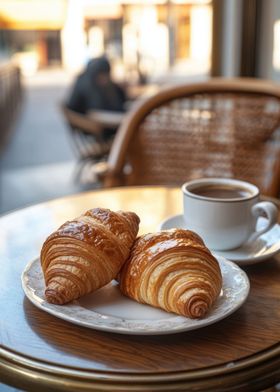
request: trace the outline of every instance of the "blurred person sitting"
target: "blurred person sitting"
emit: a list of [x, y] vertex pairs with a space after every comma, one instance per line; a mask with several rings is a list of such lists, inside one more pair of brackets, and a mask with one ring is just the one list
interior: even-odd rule
[[[123, 88], [112, 80], [110, 75], [111, 69], [110, 63], [106, 57], [102, 56], [103, 57], [94, 58], [88, 62], [86, 68], [77, 78], [69, 98], [66, 102], [66, 105], [69, 109], [82, 114], [85, 114], [92, 110], [100, 110], [116, 112], [124, 112], [125, 110], [126, 94]], [[116, 131], [116, 129], [107, 128], [103, 130], [105, 138], [111, 137]]]

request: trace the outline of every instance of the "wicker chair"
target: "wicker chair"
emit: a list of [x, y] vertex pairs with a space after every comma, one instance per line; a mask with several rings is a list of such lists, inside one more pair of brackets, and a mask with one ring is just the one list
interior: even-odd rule
[[110, 186], [159, 184], [166, 185], [179, 185], [188, 180], [201, 177], [234, 177], [255, 183], [260, 188], [262, 193], [271, 196], [278, 196], [280, 188], [280, 165], [279, 160], [280, 142], [279, 138], [280, 110], [280, 88], [270, 82], [251, 79], [229, 79], [215, 78], [205, 82], [164, 88], [153, 96], [139, 102], [126, 117], [119, 129], [110, 152], [106, 170], [103, 174], [104, 186]]
[[103, 132], [104, 128], [101, 123], [85, 115], [72, 111], [63, 104], [61, 104], [61, 110], [62, 112], [71, 134], [71, 139], [73, 142], [79, 161], [76, 174], [76, 177], [79, 181], [87, 168], [91, 169], [92, 165], [98, 162], [106, 160], [108, 156], [113, 140], [112, 138], [108, 140], [103, 137]]

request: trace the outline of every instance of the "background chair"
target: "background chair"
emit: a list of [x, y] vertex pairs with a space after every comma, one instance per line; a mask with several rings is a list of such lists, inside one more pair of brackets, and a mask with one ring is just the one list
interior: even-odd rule
[[215, 78], [206, 82], [168, 87], [163, 89], [153, 96], [139, 102], [122, 122], [110, 152], [106, 170], [103, 174], [104, 186], [158, 184], [179, 185], [188, 180], [201, 177], [233, 177], [249, 181], [260, 187], [262, 193], [278, 197], [280, 188], [279, 134], [280, 114], [280, 90], [278, 86], [270, 82], [251, 79], [230, 79]]
[[73, 142], [79, 161], [76, 176], [79, 180], [86, 166], [87, 167], [91, 167], [94, 163], [106, 160], [108, 156], [113, 140], [113, 138], [104, 138], [104, 128], [102, 124], [94, 119], [93, 116], [89, 117], [85, 115], [72, 111], [63, 104], [61, 106], [62, 113], [71, 133], [71, 139]]

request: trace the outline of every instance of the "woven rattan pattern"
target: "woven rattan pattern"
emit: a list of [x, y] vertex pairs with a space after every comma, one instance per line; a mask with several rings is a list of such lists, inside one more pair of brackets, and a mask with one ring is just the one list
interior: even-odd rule
[[259, 186], [262, 192], [266, 194], [274, 194], [272, 183], [280, 147], [279, 138], [280, 100], [274, 97], [249, 93], [215, 93], [195, 94], [191, 96], [173, 100], [152, 110], [140, 124], [139, 128], [135, 131], [128, 150], [126, 170], [129, 174], [125, 178], [124, 185], [161, 184], [181, 184], [187, 180], [200, 177], [234, 177], [252, 182]]

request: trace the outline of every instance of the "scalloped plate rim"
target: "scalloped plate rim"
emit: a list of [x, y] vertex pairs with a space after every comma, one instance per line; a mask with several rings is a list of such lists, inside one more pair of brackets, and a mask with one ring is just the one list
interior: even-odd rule
[[[37, 258], [28, 263], [21, 275], [22, 286], [26, 296], [36, 307], [56, 317], [77, 325], [97, 330], [122, 334], [143, 335], [156, 335], [171, 334], [190, 331], [211, 325], [229, 316], [242, 306], [248, 296], [250, 288], [249, 279], [245, 272], [233, 262], [226, 259], [218, 255], [215, 255], [218, 260], [221, 267], [223, 278], [223, 293], [219, 298], [207, 316], [199, 320], [194, 320], [173, 314], [160, 310], [168, 315], [166, 319], [154, 321], [143, 318], [138, 320], [112, 316], [89, 310], [81, 306], [78, 299], [66, 305], [55, 305], [47, 303], [43, 298], [42, 287], [44, 287], [42, 270], [41, 270], [39, 258]], [[229, 279], [237, 281], [236, 286], [241, 280], [240, 293], [230, 293], [233, 286], [228, 285]], [[41, 287], [38, 291], [32, 282], [32, 276], [35, 272], [40, 275], [35, 280]], [[129, 301], [138, 306], [144, 307], [151, 306], [139, 304], [129, 298], [123, 297], [124, 301]], [[110, 283], [99, 290], [111, 290]]]

